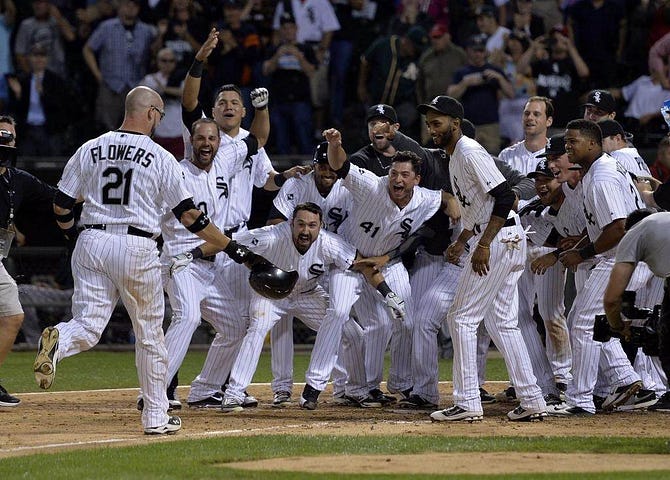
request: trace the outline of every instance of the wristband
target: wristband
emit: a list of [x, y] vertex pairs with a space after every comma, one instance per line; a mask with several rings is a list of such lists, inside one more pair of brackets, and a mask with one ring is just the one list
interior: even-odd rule
[[204, 257], [202, 256], [204, 256], [201, 248], [200, 247], [196, 247], [189, 252], [192, 255], [193, 259], [199, 259]]
[[276, 186], [281, 188], [284, 183], [288, 180], [283, 174], [284, 173], [278, 173], [274, 178], [274, 182], [276, 185]]
[[203, 71], [204, 67], [204, 62], [194, 59], [194, 61], [188, 73], [188, 74], [194, 78], [201, 78], [202, 76]]
[[393, 292], [385, 281], [382, 281], [377, 287], [377, 289], [382, 296], [385, 297], [388, 294]]
[[208, 217], [203, 213], [201, 212], [197, 219], [190, 225], [186, 227], [191, 233], [196, 233], [204, 229], [209, 225], [210, 221]]
[[596, 253], [595, 248], [593, 243], [591, 243], [577, 251], [584, 260], [589, 259], [595, 257]]
[[74, 213], [71, 209], [68, 213], [64, 214], [56, 214], [55, 216], [58, 223], [65, 224], [73, 220], [74, 220]]

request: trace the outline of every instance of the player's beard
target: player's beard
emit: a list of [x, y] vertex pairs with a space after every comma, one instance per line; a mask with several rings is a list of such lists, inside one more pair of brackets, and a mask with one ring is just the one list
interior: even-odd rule
[[309, 249], [313, 242], [310, 234], [299, 234], [295, 237], [294, 242], [297, 250], [302, 254], [306, 253]]

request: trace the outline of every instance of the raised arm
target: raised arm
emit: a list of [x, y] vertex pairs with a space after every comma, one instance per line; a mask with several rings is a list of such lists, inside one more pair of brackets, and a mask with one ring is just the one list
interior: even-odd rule
[[206, 40], [196, 54], [194, 62], [185, 79], [182, 97], [182, 107], [189, 112], [193, 111], [198, 106], [198, 97], [200, 90], [202, 73], [204, 67], [204, 63], [218, 44], [218, 31], [213, 27]]
[[328, 161], [331, 168], [336, 171], [340, 170], [344, 165], [347, 159], [347, 155], [342, 146], [342, 140], [341, 133], [336, 129], [332, 128], [324, 131], [323, 135], [328, 143]]

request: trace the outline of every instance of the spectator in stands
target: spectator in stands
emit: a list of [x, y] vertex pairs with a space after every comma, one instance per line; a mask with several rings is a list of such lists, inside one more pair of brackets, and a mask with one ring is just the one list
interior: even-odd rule
[[169, 48], [162, 48], [156, 56], [157, 72], [146, 75], [139, 84], [147, 86], [158, 92], [163, 100], [165, 116], [155, 130], [153, 140], [165, 148], [178, 159], [182, 159], [184, 155], [184, 146], [182, 134], [183, 130], [181, 115], [181, 99], [183, 87], [183, 76], [177, 75], [175, 70], [177, 58], [174, 52]]
[[0, 0], [0, 112], [5, 111], [9, 98], [9, 91], [6, 78], [6, 75], [12, 74], [14, 70], [10, 45], [10, 40], [16, 18], [16, 8], [12, 0]]
[[152, 42], [155, 36], [155, 29], [149, 25], [138, 20], [140, 5], [139, 0], [120, 0], [117, 17], [103, 22], [96, 28], [83, 49], [83, 55], [87, 65], [98, 83], [98, 92], [96, 102], [96, 119], [101, 129], [112, 130], [118, 127], [122, 121], [126, 94], [139, 83], [148, 70]]
[[[444, 24], [437, 24], [432, 27], [429, 34], [431, 45], [421, 56], [418, 63], [417, 94], [418, 103], [429, 103], [434, 97], [444, 94], [451, 83], [456, 71], [464, 67], [467, 63], [467, 56], [463, 49], [452, 42], [448, 27]], [[425, 144], [431, 137], [422, 123], [422, 140]]]
[[538, 95], [550, 98], [555, 107], [554, 120], [550, 133], [556, 133], [560, 130], [564, 130], [568, 122], [578, 116], [578, 95], [584, 91], [585, 80], [589, 77], [589, 69], [569, 37], [567, 28], [562, 25], [556, 25], [551, 30], [547, 37], [539, 37], [532, 41], [532, 46], [520, 57], [517, 67], [521, 73], [528, 74], [534, 78]]
[[[14, 119], [8, 116], [0, 116], [0, 259], [6, 257], [13, 240], [16, 212], [25, 212], [22, 208], [48, 209], [52, 203], [55, 190], [28, 173], [13, 167], [16, 156], [15, 140], [16, 134], [16, 125]], [[17, 285], [0, 261], [0, 367], [11, 349], [24, 318], [23, 311], [19, 302]], [[21, 403], [19, 399], [10, 394], [0, 385], [0, 407], [14, 407]]]
[[346, 97], [349, 90], [347, 83], [351, 69], [354, 47], [357, 36], [358, 25], [354, 19], [354, 13], [362, 10], [364, 2], [360, 0], [340, 0], [332, 3], [341, 28], [333, 34], [330, 51], [330, 80], [329, 84], [330, 98], [330, 112], [331, 122], [335, 128], [342, 129]]
[[511, 33], [509, 29], [503, 26], [498, 23], [497, 13], [495, 7], [484, 5], [477, 10], [477, 24], [479, 31], [487, 36], [486, 47], [487, 52], [490, 54], [503, 50], [507, 36]]
[[[423, 8], [423, 5], [432, 2], [422, 2], [419, 0], [401, 0], [398, 4], [395, 16], [391, 18], [389, 23], [388, 34], [401, 36], [406, 34], [413, 26], [419, 26], [428, 31], [435, 22]], [[448, 21], [448, 18], [442, 20]]]
[[[217, 86], [227, 84], [234, 84], [240, 87], [245, 107], [248, 112], [253, 112], [250, 97], [251, 90], [257, 86], [254, 80], [254, 74], [257, 70], [257, 65], [262, 62], [262, 47], [259, 35], [251, 24], [241, 20], [243, 4], [240, 0], [224, 0], [223, 5], [224, 21], [220, 23], [218, 28], [220, 43], [220, 47], [209, 57], [209, 64], [214, 70], [213, 85]], [[243, 119], [242, 128], [249, 128], [251, 121], [251, 115]]]
[[275, 7], [274, 1], [268, 0], [246, 0], [246, 4], [242, 14], [242, 20], [252, 24], [261, 38], [263, 49], [270, 44], [273, 34], [272, 26]]
[[383, 37], [374, 42], [361, 57], [358, 84], [358, 92], [359, 98], [365, 105], [380, 104], [392, 105], [398, 113], [399, 121], [406, 133], [410, 136], [416, 136], [418, 132], [418, 114], [416, 108], [416, 97], [415, 93], [418, 74], [417, 60], [428, 43], [427, 35], [424, 29], [415, 25], [403, 36], [392, 35], [388, 37]]
[[596, 87], [610, 84], [617, 73], [617, 63], [621, 56], [626, 36], [626, 19], [622, 3], [610, 0], [578, 0], [566, 8], [566, 15], [574, 43], [577, 49], [589, 68], [591, 86]]
[[277, 2], [273, 24], [277, 38], [280, 25], [280, 19], [286, 5], [290, 5], [297, 28], [297, 42], [312, 46], [318, 63], [316, 71], [310, 78], [311, 97], [314, 110], [313, 121], [315, 138], [321, 141], [325, 115], [324, 107], [330, 102], [330, 93], [328, 88], [329, 54], [333, 33], [341, 28], [331, 2], [327, 0], [287, 0]]
[[655, 77], [659, 80], [662, 87], [667, 90], [670, 89], [670, 70], [667, 65], [670, 58], [670, 34], [669, 32], [651, 46], [648, 56], [649, 70], [650, 75]]
[[273, 104], [270, 110], [271, 130], [275, 137], [277, 153], [284, 154], [291, 154], [291, 132], [294, 132], [298, 146], [298, 154], [308, 154], [313, 150], [311, 134], [312, 129], [309, 78], [313, 76], [318, 64], [313, 49], [309, 46], [296, 40], [297, 27], [293, 16], [287, 12], [282, 14], [279, 33], [279, 45], [269, 53], [268, 59], [263, 63], [263, 73], [270, 78], [270, 88]]
[[49, 55], [48, 69], [64, 77], [67, 75], [65, 49], [64, 42], [73, 42], [76, 37], [73, 27], [61, 13], [59, 9], [48, 0], [32, 0], [32, 4], [34, 15], [22, 21], [18, 29], [15, 42], [15, 51], [18, 68], [26, 73], [30, 71], [28, 56], [33, 46], [39, 46], [46, 49]]
[[19, 128], [22, 133], [22, 140], [19, 144], [22, 154], [28, 156], [57, 156], [65, 154], [65, 133], [70, 123], [77, 115], [80, 110], [71, 85], [66, 79], [47, 68], [49, 58], [47, 49], [38, 44], [33, 46], [28, 57], [29, 73], [20, 73], [18, 77], [13, 77], [8, 80], [12, 94], [12, 102]]
[[533, 0], [515, 0], [513, 8], [513, 16], [507, 24], [507, 28], [511, 31], [516, 32], [523, 32], [529, 39], [534, 39], [545, 34], [544, 18], [532, 12]]
[[208, 24], [195, 16], [194, 4], [189, 0], [172, 0], [170, 4], [167, 17], [161, 19], [157, 22], [158, 34], [152, 46], [153, 51], [156, 52], [162, 48], [169, 48], [173, 51], [177, 61], [175, 68], [175, 74], [184, 77], [193, 60], [195, 54], [200, 48], [208, 30]]
[[456, 72], [453, 82], [448, 88], [447, 95], [459, 99], [463, 106], [465, 115], [476, 127], [477, 141], [492, 154], [496, 155], [500, 150], [499, 105], [499, 99], [503, 96], [512, 99], [515, 95], [514, 88], [501, 69], [487, 62], [486, 51], [486, 36], [481, 34], [471, 36], [466, 47], [468, 65]]
[[670, 180], [670, 136], [666, 135], [659, 143], [655, 162], [650, 167], [651, 175], [662, 183], [664, 183]]

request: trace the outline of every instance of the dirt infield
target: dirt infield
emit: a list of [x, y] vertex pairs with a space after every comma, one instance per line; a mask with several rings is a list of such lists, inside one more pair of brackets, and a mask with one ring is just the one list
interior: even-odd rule
[[[484, 436], [617, 436], [668, 437], [668, 415], [663, 413], [637, 412], [596, 415], [592, 418], [552, 418], [537, 423], [512, 423], [504, 415], [515, 405], [499, 404], [485, 406], [485, 417], [483, 422], [447, 424], [430, 422], [426, 413], [401, 413], [397, 410], [363, 409], [337, 406], [332, 403], [329, 390], [323, 393], [317, 411], [301, 410], [296, 403], [282, 409], [270, 407], [272, 395], [269, 386], [254, 385], [248, 390], [261, 401], [260, 407], [237, 414], [224, 414], [219, 411], [183, 408], [179, 413], [185, 427], [175, 436], [156, 438], [143, 435], [138, 412], [135, 407], [137, 389], [23, 394], [21, 407], [0, 409], [0, 419], [4, 427], [0, 430], [0, 458], [105, 445], [128, 445], [191, 438], [269, 434], [386, 435], [401, 436], [411, 435]], [[588, 465], [608, 465], [613, 471], [621, 463], [616, 454], [609, 459], [580, 454], [570, 456], [571, 471], [588, 471]], [[542, 464], [542, 471], [548, 471], [549, 457], [554, 458], [557, 466], [562, 462], [560, 455], [527, 454], [527, 462], [518, 462], [518, 472], [532, 471]], [[670, 469], [670, 459], [653, 457], [662, 463], [648, 461], [644, 456], [639, 456], [639, 462], [627, 455], [626, 468], [638, 470], [663, 468]], [[374, 464], [388, 472], [387, 460], [371, 457], [361, 457], [355, 472], [376, 471]], [[424, 473], [423, 465], [435, 463], [419, 456], [406, 461], [394, 456], [393, 461], [402, 463], [406, 472]], [[448, 454], [449, 464], [460, 465], [465, 457], [469, 458], [467, 465], [471, 467], [473, 455], [482, 456], [482, 461], [474, 462], [490, 466], [486, 473], [492, 473], [491, 466], [499, 463], [484, 459], [488, 454]], [[280, 460], [254, 462], [257, 468], [283, 468]], [[441, 385], [444, 404], [450, 401], [451, 384]], [[491, 391], [501, 391], [506, 384], [499, 382], [490, 386]], [[182, 399], [187, 396], [187, 388], [180, 387], [179, 393]], [[326, 459], [320, 456], [319, 465], [323, 466]]]

